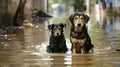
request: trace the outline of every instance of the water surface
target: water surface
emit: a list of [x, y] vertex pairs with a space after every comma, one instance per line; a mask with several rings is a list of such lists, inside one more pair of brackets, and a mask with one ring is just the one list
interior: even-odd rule
[[[60, 18], [55, 18], [55, 19], [59, 19], [62, 22], [67, 24], [67, 27], [64, 32], [66, 37], [66, 43], [69, 50], [67, 53], [61, 53], [63, 54], [57, 53], [47, 53], [46, 51], [46, 47], [48, 44], [50, 33], [48, 29], [47, 30], [47, 25], [51, 23], [55, 23], [53, 21], [54, 19], [51, 19], [49, 22], [47, 21], [44, 22], [37, 25], [39, 26], [31, 28], [20, 29], [14, 30], [17, 32], [10, 34], [8, 34], [7, 37], [1, 36], [0, 39], [0, 67], [114, 67], [120, 67], [120, 52], [115, 50], [120, 48], [120, 28], [116, 26], [118, 26], [120, 25], [120, 21], [115, 20], [113, 21], [109, 21], [109, 19], [105, 19], [108, 21], [99, 23], [95, 22], [90, 22], [89, 34], [90, 34], [92, 41], [95, 47], [94, 50], [94, 52], [89, 54], [72, 54], [70, 50], [71, 46], [71, 44], [69, 40], [69, 28], [70, 22], [69, 24], [68, 19], [63, 20]], [[91, 25], [93, 24], [97, 25], [95, 26]], [[54, 21], [57, 22], [59, 21]]]

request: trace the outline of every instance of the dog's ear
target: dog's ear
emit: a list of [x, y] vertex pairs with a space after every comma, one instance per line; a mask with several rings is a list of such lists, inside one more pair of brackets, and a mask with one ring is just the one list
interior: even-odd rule
[[54, 25], [55, 24], [50, 24], [52, 25], [48, 25], [48, 29], [51, 30], [53, 29]]
[[86, 24], [87, 22], [88, 24], [88, 22], [90, 18], [88, 15], [85, 15]]
[[73, 22], [74, 16], [74, 14], [70, 15], [69, 18], [70, 22]]
[[66, 24], [60, 23], [60, 25], [59, 23], [60, 27], [64, 28], [65, 27], [66, 29]]

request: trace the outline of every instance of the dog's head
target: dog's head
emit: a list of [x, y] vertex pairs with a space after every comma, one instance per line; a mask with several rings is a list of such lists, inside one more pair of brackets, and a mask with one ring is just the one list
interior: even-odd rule
[[74, 27], [74, 31], [79, 32], [83, 30], [81, 29], [85, 26], [86, 22], [87, 24], [90, 18], [89, 16], [83, 13], [75, 13], [73, 14], [69, 17], [69, 19], [71, 23]]
[[54, 24], [48, 25], [48, 29], [51, 31], [52, 35], [56, 37], [60, 36], [63, 32], [63, 28], [66, 27], [66, 24], [61, 23], [59, 24]]

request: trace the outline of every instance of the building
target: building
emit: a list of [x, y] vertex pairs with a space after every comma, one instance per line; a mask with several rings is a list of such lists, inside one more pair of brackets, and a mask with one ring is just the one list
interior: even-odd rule
[[[20, 0], [0, 0], [0, 10], [1, 8], [0, 13], [0, 27], [6, 27], [10, 25], [12, 25], [12, 20], [16, 12], [18, 4], [19, 4]], [[29, 16], [25, 18], [27, 18], [27, 19], [31, 17], [31, 9], [36, 8], [39, 10], [41, 10], [45, 12], [47, 12], [48, 6], [48, 0], [27, 0], [24, 11], [25, 12], [25, 16]], [[8, 21], [4, 20], [6, 21], [3, 20], [5, 19], [8, 19], [6, 20]], [[4, 21], [5, 22], [4, 23], [2, 22]]]

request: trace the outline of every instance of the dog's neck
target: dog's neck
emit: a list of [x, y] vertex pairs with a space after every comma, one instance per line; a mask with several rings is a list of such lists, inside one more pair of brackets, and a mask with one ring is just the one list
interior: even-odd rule
[[61, 35], [56, 37], [53, 35], [51, 35], [51, 39], [54, 43], [58, 44], [63, 42], [60, 41], [64, 41], [65, 38], [63, 32]]
[[84, 26], [82, 29], [82, 31], [78, 32], [74, 31], [74, 28], [72, 29], [71, 30], [70, 36], [77, 39], [83, 39], [88, 35], [87, 30], [88, 29]]

